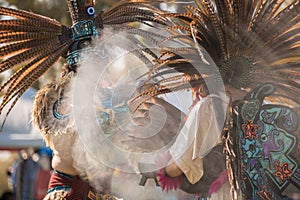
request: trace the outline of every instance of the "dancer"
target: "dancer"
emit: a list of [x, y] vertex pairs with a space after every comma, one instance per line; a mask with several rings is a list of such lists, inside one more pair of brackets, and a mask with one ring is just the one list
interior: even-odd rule
[[86, 151], [80, 141], [72, 117], [68, 115], [71, 103], [68, 99], [70, 94], [73, 78], [76, 74], [81, 61], [81, 51], [86, 50], [92, 52], [91, 43], [101, 38], [111, 36], [103, 29], [108, 28], [112, 34], [121, 31], [127, 31], [128, 39], [138, 46], [139, 50], [131, 53], [145, 62], [150, 62], [149, 57], [145, 57], [145, 53], [156, 58], [154, 54], [136, 38], [152, 38], [154, 42], [157, 38], [136, 26], [132, 26], [132, 22], [148, 25], [153, 24], [157, 26], [165, 24], [165, 19], [161, 17], [162, 11], [148, 5], [148, 1], [134, 1], [124, 0], [107, 10], [97, 14], [94, 8], [94, 0], [67, 0], [68, 5], [73, 24], [70, 28], [57, 21], [46, 17], [22, 10], [0, 7], [0, 14], [14, 18], [0, 21], [1, 59], [1, 72], [14, 68], [19, 68], [1, 87], [4, 96], [0, 106], [0, 111], [12, 101], [6, 117], [22, 94], [39, 78], [47, 71], [62, 57], [67, 58], [67, 63], [62, 69], [62, 78], [47, 85], [38, 92], [35, 99], [32, 117], [34, 125], [39, 129], [46, 142], [53, 150], [52, 166], [54, 170], [49, 185], [48, 193], [45, 199], [116, 199], [110, 192], [110, 178], [113, 171], [102, 165], [98, 170], [102, 177], [100, 186], [96, 188], [89, 184], [89, 180], [94, 178], [85, 172], [79, 171], [74, 155], [82, 155], [82, 159], [88, 159]]
[[[246, 91], [246, 94], [236, 101], [231, 101], [228, 114], [229, 118], [223, 131], [224, 144], [227, 160], [226, 162], [232, 197], [235, 200], [240, 190], [246, 199], [283, 199], [300, 189], [299, 178], [299, 140], [297, 107], [299, 107], [299, 54], [300, 56], [298, 37], [300, 15], [298, 11], [300, 5], [299, 1], [256, 1], [252, 0], [242, 1], [229, 1], [213, 0], [209, 1], [195, 0], [196, 6], [186, 6], [186, 13], [176, 14], [167, 14], [179, 20], [169, 28], [177, 39], [184, 41], [186, 45], [182, 48], [165, 49], [157, 65], [152, 68], [147, 75], [148, 79], [155, 82], [155, 86], [140, 93], [143, 98], [160, 95], [165, 93], [192, 88], [199, 86], [206, 87], [209, 95], [215, 95], [219, 87], [217, 81], [222, 81], [224, 86], [229, 86], [237, 91]], [[164, 170], [171, 176], [175, 176], [187, 171], [180, 165], [182, 157], [180, 157]], [[234, 91], [230, 89], [227, 94], [232, 100]], [[197, 153], [200, 149], [194, 148], [193, 153]], [[213, 85], [209, 79], [216, 81]], [[189, 178], [191, 183], [196, 182]], [[196, 181], [202, 176], [198, 175]], [[210, 151], [210, 147], [204, 150]], [[194, 162], [194, 157], [190, 157]]]

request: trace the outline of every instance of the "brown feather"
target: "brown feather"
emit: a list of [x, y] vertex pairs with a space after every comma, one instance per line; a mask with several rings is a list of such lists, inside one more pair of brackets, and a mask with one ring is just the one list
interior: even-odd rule
[[38, 26], [44, 31], [55, 32], [59, 32], [61, 28], [62, 25], [60, 24], [50, 24], [44, 21], [39, 20], [35, 19], [21, 19], [23, 20], [18, 19], [15, 19], [11, 20], [0, 20], [0, 24], [4, 26], [6, 25], [7, 27], [8, 25], [15, 26]]
[[54, 36], [53, 33], [23, 33], [9, 32], [3, 33], [4, 32], [0, 33], [0, 43], [6, 43], [19, 41], [28, 40], [33, 40], [33, 39], [37, 40], [46, 39], [55, 38], [55, 34]]
[[27, 41], [15, 42], [11, 44], [10, 44], [0, 47], [0, 59], [4, 58], [6, 56], [10, 56], [11, 54], [15, 54], [19, 52], [21, 52], [29, 48], [32, 48], [39, 45], [42, 45], [49, 42], [49, 40], [38, 40], [40, 41], [34, 40], [31, 40]]
[[[39, 46], [31, 48], [27, 50], [23, 51], [23, 52], [8, 58], [4, 60], [0, 63], [0, 73], [6, 70], [11, 68], [20, 66], [22, 64], [27, 61], [28, 62], [30, 62], [30, 59], [32, 59], [38, 55], [46, 49], [51, 47], [51, 45], [47, 43], [43, 44], [40, 44]], [[55, 40], [52, 41], [53, 42], [55, 42]], [[51, 43], [51, 39], [50, 41]]]
[[60, 23], [57, 21], [53, 19], [40, 15], [30, 12], [22, 10], [20, 10], [9, 8], [1, 7], [0, 5], [0, 15], [4, 15], [14, 17], [21, 19], [28, 19], [37, 20], [41, 20], [47, 23], [48, 24], [57, 25], [55, 26], [60, 26]]
[[[0, 90], [2, 91], [4, 89], [6, 85], [10, 84], [4, 95], [0, 108], [0, 113], [1, 113], [3, 109], [14, 97], [18, 95], [18, 96], [22, 95], [24, 91], [28, 89], [32, 84], [34, 82], [52, 66], [60, 57], [63, 52], [67, 50], [68, 46], [69, 45], [62, 45], [47, 51], [43, 56], [48, 56], [45, 58], [37, 58], [36, 60], [20, 69], [17, 73], [13, 75], [11, 79], [7, 82], [3, 84]], [[14, 104], [10, 107], [11, 109], [14, 105]], [[19, 92], [17, 91], [21, 91], [21, 93]]]

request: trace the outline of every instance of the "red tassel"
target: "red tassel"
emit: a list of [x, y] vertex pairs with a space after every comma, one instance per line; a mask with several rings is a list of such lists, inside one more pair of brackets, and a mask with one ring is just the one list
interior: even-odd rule
[[171, 159], [171, 156], [168, 151], [166, 153], [157, 157], [156, 162], [157, 165], [159, 169], [156, 175], [157, 176], [157, 180], [163, 191], [165, 190], [168, 192], [172, 190], [175, 190], [181, 186], [182, 182], [182, 176], [174, 177], [170, 177], [166, 174], [164, 169], [167, 165], [170, 159]]
[[162, 188], [163, 192], [165, 190], [168, 192], [173, 190], [173, 189], [175, 190], [181, 186], [182, 182], [182, 178], [181, 176], [175, 177], [170, 177], [165, 173], [164, 169], [160, 169], [157, 173], [157, 179], [159, 183]]

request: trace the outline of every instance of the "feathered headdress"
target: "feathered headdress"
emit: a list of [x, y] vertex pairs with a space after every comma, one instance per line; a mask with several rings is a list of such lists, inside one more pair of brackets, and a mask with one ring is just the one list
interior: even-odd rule
[[[94, 37], [100, 36], [99, 30], [105, 25], [110, 25], [116, 28], [131, 29], [135, 29], [127, 24], [134, 22], [139, 22], [147, 24], [150, 22], [161, 24], [165, 23], [162, 17], [157, 17], [162, 13], [159, 10], [146, 4], [151, 1], [145, 0], [137, 1], [123, 0], [111, 8], [97, 15], [94, 8], [94, 0], [67, 0], [67, 2], [73, 23], [71, 27], [64, 26], [60, 22], [31, 12], [2, 7], [0, 7], [0, 14], [6, 16], [10, 16], [11, 19], [0, 20], [0, 58], [2, 59], [0, 63], [0, 73], [13, 68], [18, 70], [13, 74], [0, 86], [0, 92], [4, 94], [3, 99], [0, 105], [0, 113], [7, 104], [12, 101], [12, 104], [7, 112], [7, 116], [15, 104], [24, 92], [62, 57], [66, 57], [70, 66], [76, 66], [78, 59], [78, 51], [86, 45], [85, 41], [89, 41]], [[150, 37], [150, 35], [136, 29], [130, 33], [140, 35], [143, 37]], [[145, 47], [145, 51], [149, 52]]]
[[[193, 87], [204, 83], [203, 79], [215, 72], [211, 69], [207, 74], [204, 70], [201, 74], [197, 67], [208, 69], [206, 61], [210, 59], [210, 66], [216, 65], [224, 84], [228, 84], [238, 89], [246, 89], [250, 90], [259, 84], [267, 81], [274, 82], [277, 86], [276, 95], [293, 101], [299, 103], [300, 86], [299, 82], [300, 58], [300, 45], [299, 40], [300, 22], [300, 1], [294, 1], [288, 4], [285, 0], [271, 0], [267, 1], [259, 0], [240, 0], [236, 1], [224, 0], [195, 0], [196, 7], [191, 5], [185, 7], [185, 13], [179, 14], [166, 14], [176, 20], [176, 23], [168, 28], [173, 36], [169, 37], [170, 40], [178, 39], [185, 42], [185, 48], [167, 48], [163, 49], [161, 58], [157, 60], [157, 64], [151, 69], [147, 75], [149, 81], [157, 80], [156, 86], [141, 94], [146, 95], [154, 96], [159, 94], [181, 89]], [[162, 74], [167, 75], [169, 79], [164, 78], [160, 78]], [[198, 55], [198, 63], [196, 57], [192, 55]], [[206, 56], [200, 54], [206, 52]]]
[[[291, 184], [298, 191], [300, 187], [299, 152], [299, 118], [295, 108], [300, 105], [300, 39], [300, 1], [266, 0], [195, 0], [196, 6], [187, 6], [183, 14], [167, 14], [168, 18], [172, 16], [176, 23], [168, 28], [172, 35], [167, 40], [184, 41], [185, 46], [174, 48], [165, 48], [161, 51], [162, 55], [147, 74], [147, 80], [154, 81], [153, 86], [142, 91], [134, 100], [140, 97], [144, 98], [197, 86], [207, 86], [204, 80], [208, 77], [220, 78], [225, 85], [231, 86], [232, 89], [251, 91], [237, 103], [232, 106], [234, 110], [232, 117], [225, 130], [227, 141], [228, 163], [235, 161], [233, 165], [229, 165], [229, 176], [232, 187], [232, 194], [235, 199], [234, 188], [237, 181], [244, 194], [246, 199], [285, 199], [284, 192]], [[235, 127], [231, 126], [234, 119]], [[212, 67], [217, 67], [217, 73]], [[219, 73], [219, 77], [214, 75]]]

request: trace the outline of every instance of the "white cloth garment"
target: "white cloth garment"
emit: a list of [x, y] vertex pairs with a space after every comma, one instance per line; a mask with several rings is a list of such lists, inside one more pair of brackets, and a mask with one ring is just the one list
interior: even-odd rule
[[228, 97], [224, 94], [218, 96], [216, 95], [210, 95], [202, 99], [193, 107], [188, 116], [187, 120], [181, 130], [176, 140], [170, 149], [170, 153], [173, 159], [178, 166], [183, 172], [191, 184], [198, 182], [204, 174], [203, 167], [203, 159], [211, 150], [215, 146], [221, 141], [221, 135], [226, 116], [226, 112], [228, 105]]

